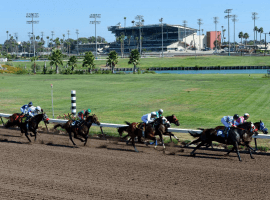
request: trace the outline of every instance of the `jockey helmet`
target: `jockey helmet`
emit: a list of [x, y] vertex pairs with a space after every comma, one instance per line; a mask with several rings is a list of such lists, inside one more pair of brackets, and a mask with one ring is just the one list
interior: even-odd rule
[[249, 118], [249, 114], [247, 113], [245, 113], [244, 116], [245, 119], [248, 119]]
[[89, 110], [88, 108], [85, 112], [85, 114], [90, 114], [91, 112], [90, 108]]
[[237, 120], [239, 117], [238, 113], [237, 115], [236, 113], [233, 117], [233, 119]]
[[163, 113], [163, 109], [160, 109], [158, 112], [162, 114]]
[[42, 107], [38, 106], [36, 107], [36, 111], [41, 112], [41, 108]]
[[151, 112], [151, 116], [157, 116], [156, 112]]
[[28, 103], [28, 107], [33, 106], [33, 104], [34, 103], [30, 102]]

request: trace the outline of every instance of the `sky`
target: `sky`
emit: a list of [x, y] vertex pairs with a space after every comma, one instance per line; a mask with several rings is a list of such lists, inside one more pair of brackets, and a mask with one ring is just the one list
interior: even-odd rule
[[[178, 0], [139, 0], [133, 1], [125, 0], [101, 0], [95, 1], [91, 0], [11, 0], [7, 1], [1, 1], [0, 10], [1, 15], [0, 36], [0, 44], [3, 44], [7, 38], [6, 30], [14, 37], [16, 32], [18, 35], [18, 41], [25, 41], [29, 40], [28, 33], [32, 31], [32, 25], [25, 22], [31, 19], [26, 17], [26, 13], [39, 13], [39, 18], [34, 19], [40, 22], [34, 25], [34, 34], [41, 36], [41, 32], [44, 32], [44, 39], [48, 36], [52, 38], [51, 31], [54, 31], [54, 40], [56, 37], [63, 38], [64, 33], [67, 40], [67, 31], [70, 31], [70, 38], [77, 39], [76, 28], [80, 31], [78, 37], [86, 37], [95, 36], [95, 25], [90, 23], [93, 19], [89, 18], [90, 14], [101, 14], [100, 22], [97, 26], [97, 35], [105, 38], [107, 42], [113, 42], [115, 39], [114, 35], [109, 31], [107, 27], [115, 25], [120, 22], [124, 27], [124, 17], [126, 17], [126, 26], [132, 26], [131, 22], [138, 15], [143, 15], [146, 25], [159, 23], [159, 19], [163, 18], [163, 23], [183, 25], [183, 20], [187, 20], [187, 26], [192, 28], [199, 29], [197, 22], [198, 19], [202, 19], [201, 29], [204, 29], [204, 33], [207, 31], [215, 31], [214, 17], [218, 17], [217, 31], [221, 31], [221, 25], [226, 29], [225, 35], [228, 39], [228, 20], [224, 18], [226, 9], [232, 9], [231, 15], [237, 15], [238, 20], [235, 24], [236, 41], [241, 41], [237, 36], [239, 32], [248, 33], [251, 40], [255, 39], [253, 34], [254, 22], [252, 19], [252, 12], [258, 13], [255, 24], [258, 28], [263, 27], [265, 33], [270, 31], [270, 14], [269, 16], [270, 0], [255, 1], [251, 0], [229, 0], [225, 1], [207, 0], [186, 0], [182, 1]], [[230, 41], [234, 41], [234, 28], [233, 23], [230, 19]], [[267, 36], [267, 41], [270, 41], [270, 36]], [[266, 35], [262, 34], [262, 40]], [[258, 34], [258, 41], [261, 35]]]

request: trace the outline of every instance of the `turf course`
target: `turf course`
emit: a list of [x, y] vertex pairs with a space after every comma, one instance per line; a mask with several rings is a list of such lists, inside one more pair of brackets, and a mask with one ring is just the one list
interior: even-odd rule
[[221, 124], [220, 119], [225, 115], [232, 115], [236, 113], [243, 115], [246, 111], [251, 115], [250, 120], [254, 122], [261, 119], [269, 129], [270, 125], [269, 113], [270, 109], [270, 79], [263, 76], [265, 75], [223, 75], [219, 74], [215, 75], [190, 75], [168, 74], [149, 74], [87, 75], [13, 75], [5, 74], [0, 76], [0, 113], [17, 113], [22, 105], [32, 101], [35, 106], [39, 105], [46, 111], [50, 118], [52, 117], [51, 89], [50, 84], [53, 84], [53, 101], [55, 118], [59, 115], [70, 113], [71, 102], [70, 97], [71, 90], [76, 90], [77, 94], [77, 111], [89, 108], [98, 116], [101, 122], [106, 123], [117, 123], [122, 124], [126, 121], [139, 121], [142, 115], [162, 108], [164, 111], [164, 115], [176, 114], [181, 124], [181, 128], [207, 128], [214, 127]]

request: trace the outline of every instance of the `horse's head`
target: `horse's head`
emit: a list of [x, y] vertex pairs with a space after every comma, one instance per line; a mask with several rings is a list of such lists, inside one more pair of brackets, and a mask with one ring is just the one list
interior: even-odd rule
[[260, 120], [260, 122], [258, 122], [254, 123], [255, 127], [256, 127], [255, 131], [261, 131], [265, 134], [268, 134], [268, 130], [265, 126], [263, 122]]
[[44, 115], [43, 116], [42, 120], [45, 121], [43, 122], [49, 124], [49, 119], [46, 113], [44, 113], [40, 115]]
[[97, 116], [94, 114], [92, 116], [88, 116], [86, 119], [87, 122], [96, 123], [94, 124], [100, 125], [100, 123]]
[[180, 126], [179, 120], [178, 120], [174, 114], [172, 116], [172, 121], [171, 121], [167, 118], [170, 122], [170, 123], [174, 123], [176, 126]]

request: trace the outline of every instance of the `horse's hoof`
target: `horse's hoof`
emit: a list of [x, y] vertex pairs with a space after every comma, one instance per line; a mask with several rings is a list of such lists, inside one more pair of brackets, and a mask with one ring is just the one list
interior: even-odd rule
[[195, 153], [191, 153], [190, 155], [191, 157], [195, 157]]
[[78, 148], [78, 146], [76, 145], [74, 145], [73, 148]]

